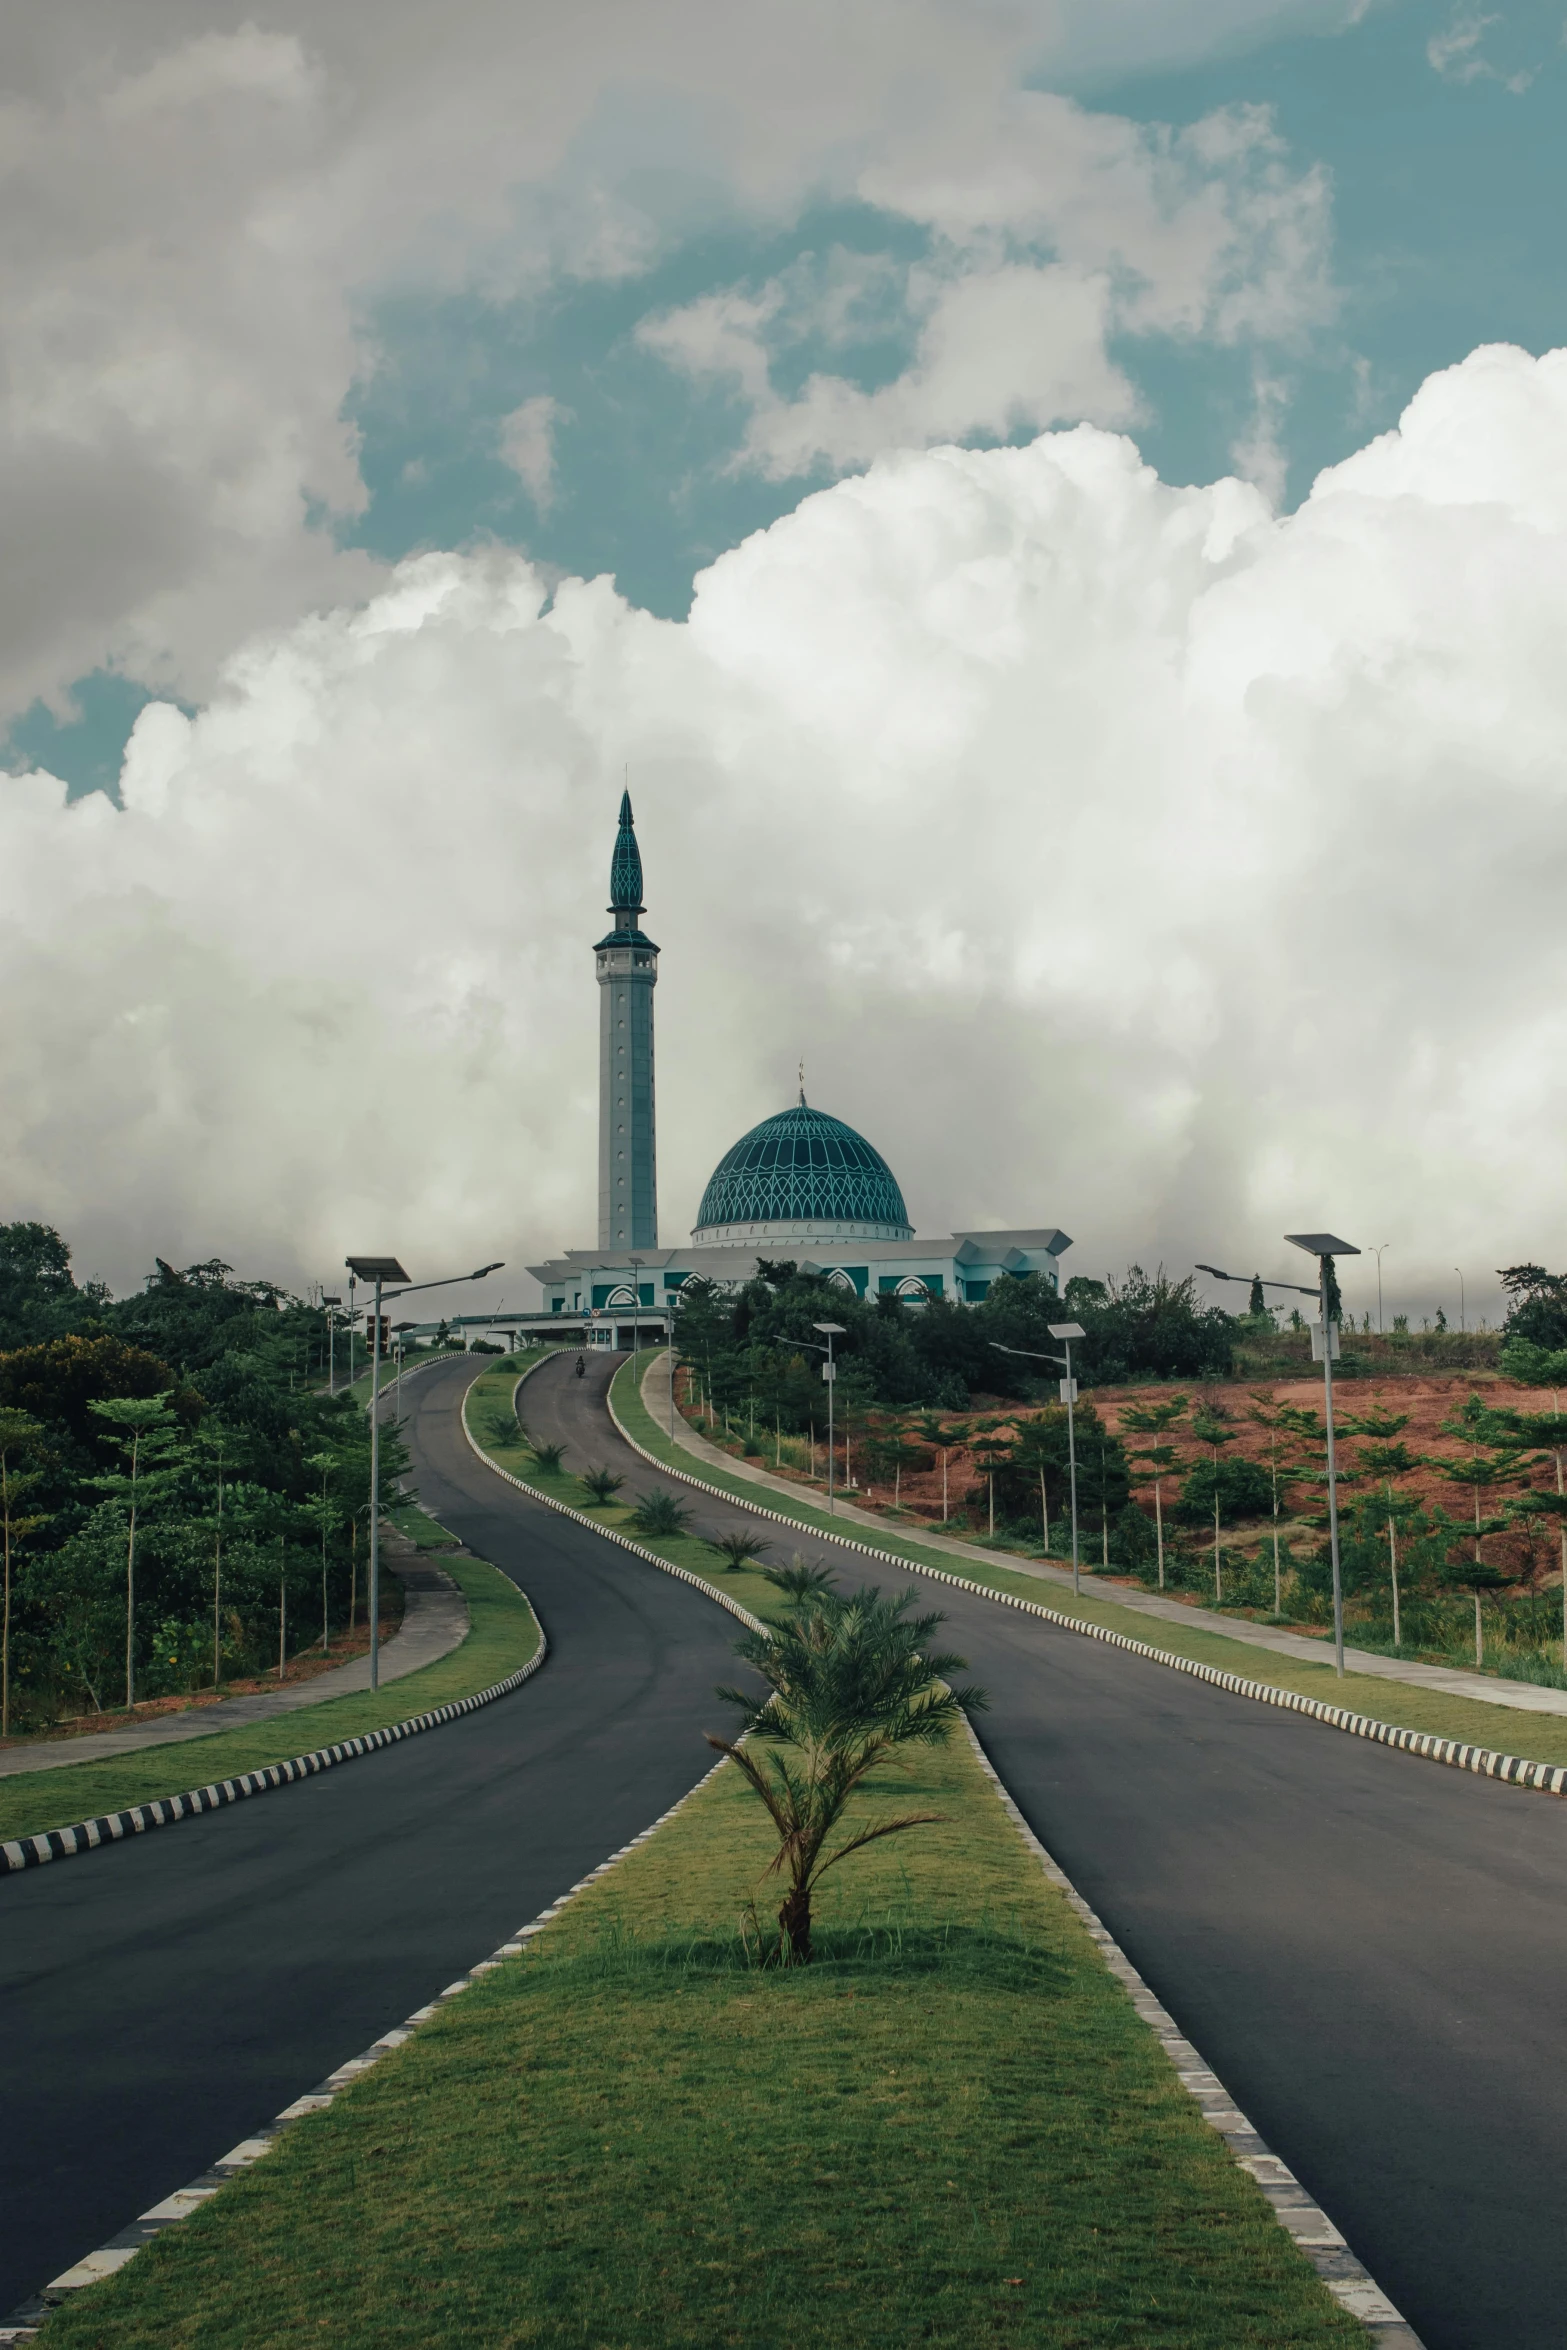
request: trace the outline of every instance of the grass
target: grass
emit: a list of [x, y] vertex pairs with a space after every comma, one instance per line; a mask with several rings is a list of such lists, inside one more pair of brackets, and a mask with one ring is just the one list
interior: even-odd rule
[[[1567, 1764], [1567, 1716], [1528, 1714], [1418, 1685], [1349, 1672], [1340, 1681], [1330, 1663], [1296, 1659], [1210, 1631], [1195, 1612], [1191, 1626], [1131, 1609], [1085, 1590], [1079, 1599], [1067, 1589], [996, 1565], [925, 1547], [903, 1535], [835, 1521], [806, 1501], [772, 1491], [708, 1461], [698, 1461], [672, 1441], [648, 1411], [627, 1362], [617, 1373], [610, 1392], [622, 1425], [652, 1456], [700, 1477], [743, 1502], [763, 1504], [811, 1531], [837, 1531], [900, 1561], [928, 1566], [979, 1586], [1007, 1592], [1126, 1636], [1155, 1649], [1415, 1730], [1552, 1764]], [[702, 1558], [681, 1560], [733, 1589], [740, 1579], [713, 1576], [714, 1557], [699, 1544]], [[780, 1530], [779, 1555], [787, 1551], [787, 1535]], [[853, 1576], [853, 1555], [847, 1554], [844, 1573]]]
[[770, 1851], [759, 1809], [727, 1766], [652, 1838], [513, 1959], [454, 2002], [330, 2107], [296, 2125], [258, 2166], [48, 2322], [48, 2350], [239, 2350], [314, 2342], [340, 2350], [720, 2350], [899, 2350], [990, 2341], [1047, 2350], [1304, 2350], [1363, 2341], [1195, 2109], [1063, 1899], [1037, 1869], [961, 1738], [890, 1782], [880, 1802], [940, 1810], [944, 1824], [876, 1847], [847, 1866], [821, 1908], [822, 1964], [788, 1973], [748, 1965], [735, 1920]]
[[256, 1724], [133, 1754], [0, 1778], [0, 1840], [8, 1840], [127, 1808], [360, 1735], [483, 1689], [525, 1665], [538, 1646], [538, 1626], [526, 1599], [506, 1577], [484, 1562], [452, 1558], [446, 1564], [468, 1599], [471, 1626], [463, 1643], [449, 1655], [379, 1690], [330, 1699]]

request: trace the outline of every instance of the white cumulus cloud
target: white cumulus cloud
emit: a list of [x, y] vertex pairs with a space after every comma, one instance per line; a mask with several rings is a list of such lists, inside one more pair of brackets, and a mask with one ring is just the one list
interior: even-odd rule
[[1277, 518], [1250, 485], [1166, 486], [1123, 438], [1085, 426], [1018, 448], [897, 454], [817, 495], [713, 565], [684, 624], [631, 610], [605, 581], [545, 585], [512, 555], [426, 555], [371, 599], [254, 639], [193, 721], [160, 704], [137, 725], [118, 809], [31, 775], [0, 791], [0, 1082], [6, 1211], [60, 1222], [90, 1269], [130, 1278], [153, 1252], [328, 1274], [349, 1247], [397, 1247], [421, 1273], [493, 1253], [509, 1260], [592, 1237], [597, 1004], [589, 948], [601, 925], [615, 805], [628, 763], [663, 971], [658, 997], [663, 1236], [682, 1236], [709, 1168], [742, 1127], [783, 1103], [802, 1050], [813, 1098], [864, 1128], [902, 1176], [918, 1226], [1053, 1219], [1076, 1235], [1081, 1269], [1206, 1254], [1277, 1267], [1284, 1231], [1325, 1223], [1389, 1250], [1390, 1292], [1466, 1265], [1567, 1257], [1558, 1175], [1567, 1126], [1567, 958], [1558, 917], [1567, 865], [1567, 357], [1489, 348], [1426, 383], [1401, 422]]

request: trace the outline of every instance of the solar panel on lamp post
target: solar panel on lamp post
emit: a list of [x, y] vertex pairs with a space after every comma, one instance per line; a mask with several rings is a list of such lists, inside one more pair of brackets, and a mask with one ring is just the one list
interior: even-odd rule
[[[1329, 1291], [1332, 1261], [1338, 1255], [1363, 1253], [1359, 1248], [1328, 1233], [1285, 1235], [1286, 1240], [1318, 1260], [1319, 1277], [1316, 1289], [1281, 1281], [1266, 1280], [1261, 1284], [1319, 1298], [1319, 1324], [1313, 1335], [1313, 1355], [1320, 1351], [1324, 1375], [1325, 1432], [1334, 1622], [1335, 1668], [1340, 1679], [1344, 1674], [1343, 1608], [1339, 1524], [1336, 1488], [1336, 1459], [1333, 1402], [1332, 1363], [1336, 1347], [1336, 1326], [1329, 1319]], [[1202, 1263], [1195, 1268], [1224, 1281], [1246, 1280]]]
[[412, 1284], [396, 1257], [353, 1256], [344, 1260], [354, 1279], [374, 1284], [374, 1309], [372, 1327], [370, 1405], [371, 1458], [370, 1463], [370, 1543], [369, 1572], [370, 1684], [373, 1691], [379, 1688], [379, 1357], [383, 1284], [389, 1280], [401, 1285], [387, 1294], [389, 1299], [467, 1280], [479, 1280], [501, 1267], [503, 1261], [496, 1261], [463, 1276], [445, 1277], [438, 1281]]
[[1070, 1347], [1073, 1342], [1084, 1338], [1087, 1334], [1081, 1325], [1071, 1324], [1047, 1325], [1050, 1334], [1063, 1342], [1067, 1350], [1062, 1357], [1008, 1347], [998, 1342], [990, 1342], [995, 1351], [1032, 1360], [1055, 1363], [1064, 1367], [1066, 1375], [1059, 1384], [1061, 1400], [1066, 1404], [1068, 1416], [1070, 1513], [1072, 1532], [1072, 1570], [1074, 1595], [1080, 1595], [1080, 1573], [1077, 1496], [1075, 1462], [1075, 1431], [1074, 1410], [1077, 1388], [1071, 1373]]

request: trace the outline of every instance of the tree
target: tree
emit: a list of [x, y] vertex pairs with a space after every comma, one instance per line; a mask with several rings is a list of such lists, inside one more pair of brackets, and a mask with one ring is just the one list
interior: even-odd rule
[[330, 1496], [329, 1485], [331, 1477], [338, 1464], [335, 1454], [325, 1452], [310, 1455], [305, 1465], [317, 1472], [320, 1478], [320, 1492], [312, 1504], [320, 1536], [322, 1623], [322, 1654], [330, 1654], [330, 1629], [328, 1573], [328, 1540], [330, 1532], [342, 1519], [342, 1512]]
[[1300, 1407], [1279, 1406], [1273, 1393], [1256, 1391], [1252, 1393], [1249, 1418], [1267, 1431], [1269, 1442], [1268, 1470], [1270, 1485], [1272, 1552], [1274, 1576], [1274, 1617], [1282, 1617], [1282, 1564], [1280, 1542], [1281, 1453], [1286, 1436], [1293, 1436], [1298, 1443], [1300, 1431], [1292, 1413]]
[[1374, 1441], [1362, 1444], [1357, 1456], [1356, 1473], [1382, 1480], [1387, 1497], [1384, 1518], [1388, 1547], [1394, 1643], [1395, 1651], [1401, 1647], [1401, 1598], [1398, 1571], [1397, 1525], [1400, 1514], [1395, 1498], [1393, 1480], [1418, 1466], [1418, 1459], [1407, 1446], [1395, 1441], [1409, 1424], [1410, 1415], [1374, 1410], [1355, 1416], [1346, 1415], [1341, 1423], [1345, 1434]]
[[737, 1570], [762, 1557], [771, 1547], [769, 1540], [742, 1532], [734, 1532], [715, 1538], [708, 1538], [707, 1545], [731, 1570]]
[[89, 1480], [112, 1499], [123, 1502], [127, 1510], [125, 1652], [126, 1708], [135, 1704], [135, 1572], [138, 1517], [174, 1483], [172, 1458], [179, 1427], [165, 1393], [150, 1398], [95, 1401], [88, 1408], [105, 1424], [125, 1464], [123, 1470]]
[[765, 1808], [780, 1840], [769, 1870], [786, 1888], [778, 1913], [780, 1959], [787, 1964], [810, 1963], [813, 1895], [826, 1872], [866, 1845], [940, 1818], [928, 1812], [907, 1814], [852, 1833], [830, 1853], [825, 1849], [863, 1783], [904, 1747], [944, 1743], [963, 1710], [984, 1706], [982, 1691], [950, 1686], [949, 1676], [966, 1668], [958, 1655], [925, 1653], [943, 1617], [938, 1613], [911, 1615], [912, 1593], [890, 1599], [871, 1589], [842, 1596], [825, 1570], [797, 1567], [765, 1570], [786, 1603], [773, 1632], [749, 1634], [735, 1651], [766, 1682], [768, 1695], [759, 1702], [745, 1690], [721, 1689], [718, 1695], [741, 1711], [742, 1726], [733, 1741], [710, 1735], [709, 1744], [732, 1761]]
[[942, 1471], [942, 1523], [949, 1521], [949, 1455], [954, 1450], [960, 1450], [966, 1446], [973, 1432], [971, 1423], [960, 1420], [943, 1425], [931, 1417], [921, 1422], [921, 1438], [939, 1452]]
[[1057, 1447], [1051, 1440], [1052, 1434], [1042, 1418], [1036, 1417], [1023, 1422], [1018, 1428], [1011, 1452], [1011, 1465], [1024, 1476], [1037, 1479], [1041, 1520], [1041, 1537], [1044, 1550], [1048, 1555], [1050, 1544], [1047, 1471], [1055, 1466]]
[[998, 1427], [990, 1427], [972, 1441], [972, 1451], [986, 1479], [988, 1512], [988, 1539], [995, 1535], [995, 1481], [997, 1470], [1012, 1460], [1012, 1438]]
[[1226, 1429], [1223, 1423], [1227, 1415], [1221, 1406], [1206, 1401], [1193, 1417], [1192, 1436], [1209, 1447], [1211, 1455], [1215, 1594], [1216, 1605], [1222, 1605], [1221, 1503], [1222, 1499], [1219, 1474], [1221, 1448], [1235, 1441], [1234, 1432]]
[[1503, 1327], [1503, 1340], [1521, 1340], [1547, 1350], [1567, 1350], [1567, 1275], [1552, 1275], [1539, 1265], [1530, 1263], [1499, 1269], [1499, 1277], [1510, 1301]]
[[49, 1522], [50, 1513], [26, 1511], [27, 1499], [43, 1481], [42, 1471], [22, 1468], [20, 1462], [36, 1455], [44, 1431], [32, 1416], [9, 1407], [0, 1407], [0, 1533], [3, 1537], [3, 1610], [0, 1620], [0, 1738], [9, 1736], [10, 1718], [13, 1570], [16, 1553], [27, 1537]]
[[597, 1506], [606, 1506], [626, 1482], [625, 1476], [610, 1471], [604, 1467], [597, 1467], [582, 1473], [580, 1480]]
[[1189, 1399], [1184, 1395], [1170, 1398], [1163, 1404], [1129, 1407], [1120, 1413], [1121, 1430], [1156, 1438], [1155, 1444], [1131, 1456], [1147, 1464], [1138, 1481], [1153, 1484], [1154, 1490], [1159, 1590], [1166, 1588], [1162, 1503], [1162, 1480], [1178, 1457], [1174, 1447], [1164, 1440], [1186, 1414]]
[[644, 1537], [669, 1539], [681, 1535], [685, 1530], [690, 1514], [689, 1507], [668, 1491], [660, 1489], [643, 1496], [631, 1512], [631, 1525]]
[[[1556, 1515], [1560, 1521], [1564, 1658], [1567, 1658], [1567, 1484], [1564, 1480], [1563, 1457], [1567, 1449], [1567, 1418], [1554, 1412], [1548, 1415], [1520, 1415], [1516, 1422], [1517, 1431], [1525, 1443], [1551, 1453], [1556, 1475], [1556, 1499], [1564, 1504], [1563, 1510], [1536, 1513]], [[1528, 1498], [1548, 1504], [1551, 1497], [1536, 1495]]]
[[[1477, 1670], [1484, 1668], [1482, 1593], [1502, 1591], [1520, 1579], [1519, 1570], [1483, 1559], [1477, 1544], [1473, 1556], [1467, 1559], [1449, 1557], [1443, 1568], [1444, 1580], [1470, 1592], [1473, 1597], [1475, 1662]], [[1496, 1531], [1504, 1521], [1496, 1520], [1486, 1530]]]

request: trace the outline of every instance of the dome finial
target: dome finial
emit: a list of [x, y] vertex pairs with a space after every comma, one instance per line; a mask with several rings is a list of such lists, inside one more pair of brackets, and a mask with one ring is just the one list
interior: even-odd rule
[[799, 1087], [799, 1106], [806, 1107], [806, 1098], [804, 1090], [804, 1062], [802, 1054], [799, 1063], [798, 1075]]
[[[629, 787], [623, 790], [619, 816], [619, 823], [611, 869], [611, 901], [608, 911], [613, 915], [639, 916], [643, 911], [643, 876], [640, 855], [635, 835]], [[634, 923], [621, 921], [616, 926], [622, 929], [634, 927]]]

